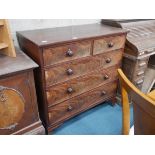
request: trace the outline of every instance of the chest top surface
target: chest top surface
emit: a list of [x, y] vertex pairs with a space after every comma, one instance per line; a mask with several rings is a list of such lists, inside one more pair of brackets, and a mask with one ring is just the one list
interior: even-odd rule
[[96, 37], [100, 37], [110, 35], [117, 35], [125, 33], [127, 33], [127, 31], [120, 28], [111, 27], [96, 23], [98, 24], [91, 24], [74, 26], [60, 27], [56, 28], [52, 28], [33, 30], [23, 31], [17, 32], [17, 35], [20, 35], [29, 40], [38, 46], [41, 47], [49, 45], [53, 45], [58, 43], [62, 43], [76, 41], [83, 39], [87, 39]]
[[23, 52], [16, 48], [17, 57], [9, 57], [5, 55], [0, 54], [0, 76], [9, 74], [25, 70], [28, 70], [29, 69], [38, 67], [38, 65], [25, 54]]

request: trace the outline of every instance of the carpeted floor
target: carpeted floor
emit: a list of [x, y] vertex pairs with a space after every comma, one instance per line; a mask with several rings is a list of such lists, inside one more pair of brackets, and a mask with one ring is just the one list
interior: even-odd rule
[[[61, 126], [53, 131], [52, 134], [57, 135], [120, 135], [122, 126], [121, 124], [122, 122], [122, 115], [121, 106], [119, 105], [111, 106], [110, 104], [106, 103], [105, 103], [97, 106], [75, 117], [67, 121]], [[133, 123], [133, 110], [131, 106], [130, 110], [131, 112], [130, 118], [131, 126]]]

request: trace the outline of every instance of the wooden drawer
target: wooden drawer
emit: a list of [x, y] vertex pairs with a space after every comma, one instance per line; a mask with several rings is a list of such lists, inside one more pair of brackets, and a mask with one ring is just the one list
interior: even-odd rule
[[49, 118], [49, 122], [51, 126], [52, 125], [76, 114], [83, 110], [87, 109], [92, 106], [99, 102], [101, 102], [107, 98], [113, 96], [111, 95], [115, 95], [116, 91], [117, 84], [116, 82], [112, 82], [105, 85], [103, 85], [89, 92], [87, 92], [79, 96], [73, 98], [57, 105], [50, 107], [48, 111]]
[[128, 58], [124, 57], [123, 56], [122, 63], [122, 67], [123, 71], [127, 76], [129, 79], [132, 79], [134, 71], [135, 71], [136, 62]]
[[65, 82], [61, 84], [58, 84], [54, 86], [48, 88], [46, 93], [47, 97], [48, 105], [53, 105], [62, 102], [75, 96], [90, 90], [102, 84], [108, 83], [109, 82], [117, 78], [117, 66], [116, 66], [106, 69], [98, 70], [98, 71], [91, 73], [82, 77], [76, 78], [69, 81]]
[[136, 80], [144, 77], [145, 75], [145, 70], [147, 69], [140, 69], [135, 71], [133, 76], [133, 80]]
[[88, 57], [83, 59], [76, 60], [71, 62], [64, 63], [56, 66], [57, 67], [52, 67], [48, 69], [45, 70], [45, 74], [46, 84], [47, 86], [68, 80], [72, 79], [73, 78], [87, 74], [87, 73], [100, 68], [102, 67], [106, 68], [114, 65], [119, 64], [122, 58], [122, 51], [120, 50], [115, 50], [117, 51], [110, 52], [92, 57]]
[[144, 77], [144, 76], [137, 79], [134, 80], [134, 83], [137, 88], [141, 89], [144, 81]]
[[136, 66], [136, 70], [145, 69], [147, 68], [148, 62], [149, 59], [147, 58], [143, 58], [145, 59], [138, 60]]
[[82, 41], [84, 42], [79, 42], [66, 45], [62, 46], [47, 48], [43, 49], [43, 54], [44, 66], [54, 65], [52, 64], [54, 64], [63, 62], [76, 59], [79, 58], [85, 57], [90, 55], [91, 51], [91, 41]]
[[125, 41], [125, 37], [123, 34], [123, 36], [107, 37], [100, 39], [94, 41], [93, 54], [96, 55], [94, 54], [99, 54], [105, 52], [118, 49], [123, 48], [124, 48]]

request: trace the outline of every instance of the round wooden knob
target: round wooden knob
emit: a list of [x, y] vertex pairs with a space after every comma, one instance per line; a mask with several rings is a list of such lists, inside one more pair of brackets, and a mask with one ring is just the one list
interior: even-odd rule
[[70, 57], [73, 56], [73, 51], [72, 51], [69, 49], [66, 53], [66, 55]]
[[73, 91], [73, 89], [71, 87], [67, 89], [68, 94], [69, 93], [72, 93]]
[[68, 111], [72, 111], [73, 109], [73, 108], [70, 104], [67, 109]]
[[73, 70], [69, 68], [68, 70], [67, 68], [67, 73], [68, 75], [72, 75], [73, 74]]
[[106, 61], [106, 63], [110, 63], [111, 62], [111, 58], [107, 58]]
[[111, 48], [115, 45], [114, 44], [113, 42], [109, 42], [108, 45], [109, 48]]
[[72, 111], [73, 109], [73, 107], [69, 105], [67, 109], [68, 111]]
[[106, 75], [104, 77], [105, 80], [109, 79], [109, 77], [110, 76]]
[[106, 95], [106, 91], [102, 91], [101, 94], [102, 95]]

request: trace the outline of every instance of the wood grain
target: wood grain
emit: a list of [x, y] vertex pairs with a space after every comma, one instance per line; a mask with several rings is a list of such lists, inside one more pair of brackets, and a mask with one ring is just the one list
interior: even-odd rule
[[[0, 135], [17, 134], [24, 134], [28, 133], [37, 134], [41, 133], [41, 129], [42, 129], [42, 133], [46, 133], [39, 118], [38, 111], [36, 93], [33, 74], [33, 68], [37, 67], [37, 64], [35, 63], [28, 57], [23, 53], [20, 53], [22, 52], [18, 50], [16, 59], [3, 55], [4, 56], [0, 55], [0, 61], [1, 65], [4, 69], [0, 73], [0, 85], [2, 91], [0, 92], [1, 96], [0, 99], [2, 100], [0, 103]], [[18, 100], [18, 94], [22, 99]], [[6, 102], [2, 102], [5, 98], [6, 96]], [[10, 90], [9, 92], [5, 92], [5, 90]], [[4, 87], [8, 88], [6, 89], [2, 89]], [[17, 94], [13, 93], [15, 92], [19, 92]], [[38, 129], [40, 129], [40, 133], [39, 131]]]
[[19, 72], [31, 69], [32, 67], [32, 69], [38, 67], [38, 65], [31, 59], [25, 54], [20, 49], [16, 48], [16, 54], [17, 52], [16, 58], [9, 57], [2, 54], [0, 54], [0, 64], [1, 68], [4, 68], [0, 70], [0, 76], [5, 76], [9, 74], [12, 74], [16, 72]]
[[[49, 69], [45, 69], [45, 72], [46, 86], [50, 86], [51, 85], [69, 80], [70, 80], [79, 76], [82, 76], [98, 69], [103, 68], [101, 67], [107, 68], [111, 66], [113, 66], [121, 62], [122, 56], [122, 50], [116, 50], [116, 51], [105, 53], [107, 54], [102, 54], [92, 57], [88, 57], [83, 59], [79, 59], [74, 61], [70, 61], [50, 68]], [[69, 68], [72, 72], [72, 74], [68, 74], [68, 72]], [[110, 62], [108, 61], [109, 59], [110, 61]]]
[[0, 50], [7, 48], [9, 46], [5, 43], [0, 43]]
[[[11, 32], [8, 20], [4, 19], [0, 19], [1, 24], [0, 29], [0, 42], [1, 46], [0, 49], [0, 53], [2, 53], [8, 56], [12, 57], [16, 57], [16, 53], [13, 42], [11, 34]], [[3, 44], [3, 48], [2, 46]]]
[[0, 79], [0, 85], [5, 87], [9, 87], [14, 89], [21, 93], [25, 101], [25, 105], [24, 112], [22, 118], [18, 123], [18, 125], [13, 129], [15, 130], [9, 130], [5, 129], [5, 130], [0, 129], [0, 134], [11, 134], [13, 132], [18, 131], [18, 130], [23, 128], [28, 125], [35, 122], [36, 121], [38, 121], [38, 117], [35, 116], [38, 116], [37, 109], [38, 108], [34, 108], [33, 104], [34, 104], [31, 99], [31, 93], [30, 89], [31, 85], [30, 81], [30, 77], [29, 77], [31, 73], [22, 73], [20, 74], [6, 78], [2, 79]]
[[[43, 51], [44, 65], [47, 66], [52, 65], [57, 63], [64, 62], [69, 60], [73, 60], [78, 58], [87, 57], [85, 56], [90, 56], [91, 48], [91, 42], [89, 41], [85, 41], [83, 42], [75, 43], [62, 46], [51, 48], [43, 49]], [[67, 55], [67, 53], [69, 50], [72, 51], [73, 55], [71, 56]]]
[[[128, 20], [116, 20], [110, 19], [112, 20], [103, 19], [102, 22], [103, 24], [108, 25], [110, 26], [108, 27], [118, 27], [129, 31], [128, 35], [127, 33], [127, 38], [125, 48], [123, 62], [123, 70], [125, 74], [134, 84], [136, 84], [135, 81], [137, 81], [137, 74], [142, 71], [144, 71], [144, 75], [145, 77], [145, 72], [148, 67], [148, 62], [154, 54], [155, 56], [155, 30], [154, 23], [155, 25], [155, 20], [148, 19], [138, 20], [140, 19]], [[140, 62], [140, 61], [146, 63], [142, 66], [139, 66]], [[141, 86], [137, 86], [143, 91], [144, 91], [142, 88], [142, 83]], [[145, 89], [145, 90], [145, 94], [148, 90], [149, 89]], [[143, 74], [141, 77], [142, 78]]]
[[[48, 105], [52, 105], [57, 104], [70, 98], [85, 92], [89, 90], [93, 89], [98, 86], [102, 84], [104, 84], [116, 79], [117, 79], [117, 70], [118, 66], [114, 66], [107, 69], [105, 69], [97, 70], [96, 72], [88, 74], [85, 76], [84, 76], [77, 78], [71, 80], [48, 88], [46, 93], [47, 97]], [[68, 88], [71, 88], [72, 90], [72, 92], [70, 93], [68, 93]], [[105, 77], [107, 74], [109, 78], [107, 79], [105, 79]]]
[[[117, 79], [117, 74], [116, 69], [120, 66], [125, 43], [125, 39], [127, 32], [120, 29], [115, 28], [99, 24], [91, 24], [87, 25], [76, 26], [56, 28], [29, 31], [17, 32], [17, 36], [21, 49], [28, 54], [31, 58], [37, 62], [41, 66], [35, 70], [35, 78], [39, 103], [39, 107], [40, 115], [43, 121], [48, 132], [52, 131], [53, 129], [57, 127], [65, 121], [70, 118], [106, 100], [110, 99], [114, 101], [116, 95], [114, 87], [110, 87], [111, 85], [113, 86], [113, 81]], [[96, 89], [101, 86], [109, 83], [109, 90], [112, 89], [108, 93], [105, 98], [97, 95], [99, 91], [92, 93], [93, 98], [89, 92]], [[71, 110], [75, 107], [77, 108], [73, 114], [69, 114], [64, 111], [67, 106], [75, 97], [73, 107], [69, 105], [68, 109]], [[80, 108], [80, 99], [85, 101], [89, 101], [89, 103], [82, 103]], [[101, 40], [102, 46], [94, 44], [94, 42], [100, 42]], [[100, 47], [100, 49], [98, 53], [93, 52]], [[102, 44], [104, 39], [106, 41], [106, 45]], [[50, 113], [49, 108], [51, 111]]]
[[23, 115], [24, 111], [25, 104], [24, 101], [23, 97], [20, 93], [15, 90], [11, 88], [5, 87], [0, 87], [0, 129], [10, 129], [15, 128], [15, 127], [21, 119]]
[[155, 101], [148, 95], [143, 93], [134, 86], [127, 78], [124, 74], [121, 69], [118, 70], [119, 76], [119, 77], [122, 93], [122, 109], [123, 113], [122, 124], [122, 133], [125, 134], [129, 134], [130, 124], [130, 108], [128, 98], [128, 94], [130, 93], [132, 97], [133, 108], [134, 118], [134, 134], [137, 135], [154, 135], [155, 133], [155, 123], [154, 125], [155, 117]]
[[73, 98], [57, 105], [55, 106], [50, 107], [48, 111], [49, 113], [49, 117], [50, 123], [51, 125], [57, 123], [62, 120], [73, 115], [79, 111], [88, 107], [92, 104], [96, 103], [98, 101], [102, 101], [106, 98], [111, 94], [115, 94], [116, 93], [116, 89], [117, 85], [116, 81], [114, 82], [112, 82], [105, 85], [103, 85], [94, 89], [94, 90], [87, 92], [79, 96]]
[[53, 28], [41, 29], [32, 30], [24, 31], [17, 32], [17, 36], [18, 35], [24, 36], [25, 39], [30, 41], [34, 43], [37, 46], [41, 48], [41, 47], [45, 47], [59, 45], [63, 43], [63, 44], [67, 44], [69, 42], [76, 42], [87, 39], [88, 40], [89, 38], [89, 40], [96, 37], [111, 36], [123, 34], [125, 34], [128, 32], [119, 28], [111, 27], [96, 23], [94, 24], [78, 25], [62, 27]]
[[93, 52], [94, 56], [95, 54], [99, 54], [105, 52], [119, 49], [124, 48], [125, 42], [126, 39], [124, 35], [120, 36], [110, 37], [101, 38], [103, 39], [98, 39], [94, 40], [94, 45]]

